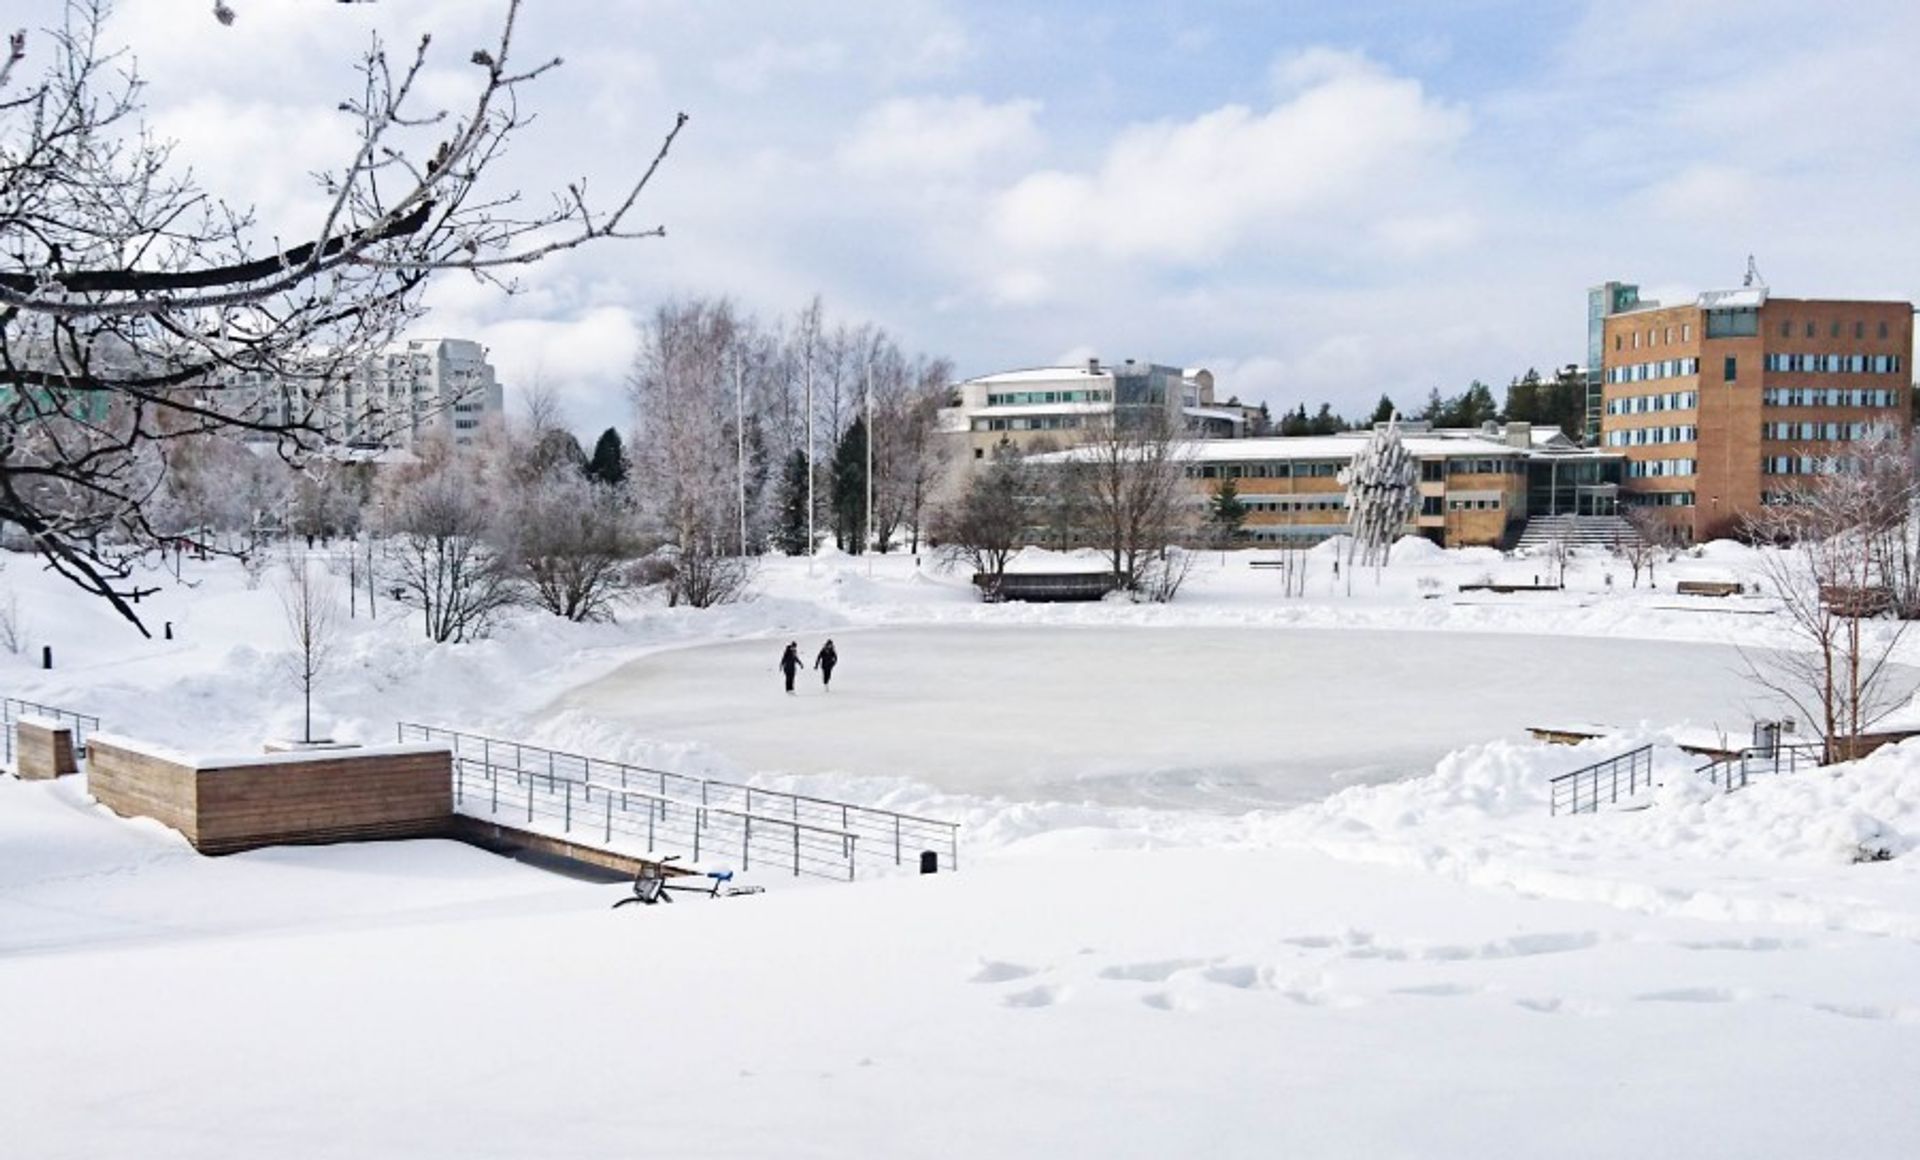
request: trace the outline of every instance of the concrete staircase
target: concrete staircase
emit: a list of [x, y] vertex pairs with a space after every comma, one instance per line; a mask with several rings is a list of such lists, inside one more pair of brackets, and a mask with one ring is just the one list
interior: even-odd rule
[[1515, 544], [1515, 550], [1544, 549], [1556, 540], [1562, 540], [1571, 546], [1610, 549], [1618, 544], [1637, 541], [1638, 536], [1629, 523], [1621, 516], [1560, 515], [1533, 517], [1527, 520]]

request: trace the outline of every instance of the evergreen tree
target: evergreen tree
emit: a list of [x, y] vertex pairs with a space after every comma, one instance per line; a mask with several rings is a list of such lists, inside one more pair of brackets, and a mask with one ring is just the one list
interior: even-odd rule
[[863, 415], [849, 424], [836, 449], [831, 468], [830, 497], [834, 534], [837, 546], [853, 555], [865, 551], [865, 532], [867, 512], [867, 430]]
[[778, 501], [778, 523], [774, 533], [774, 543], [779, 550], [790, 556], [806, 555], [812, 546], [808, 543], [808, 463], [804, 450], [796, 449], [790, 455], [783, 469]]
[[1263, 401], [1259, 406], [1257, 416], [1253, 419], [1251, 435], [1264, 436], [1273, 433], [1274, 425], [1267, 403]]
[[1279, 425], [1279, 434], [1283, 436], [1303, 436], [1311, 433], [1311, 420], [1308, 418], [1304, 404], [1300, 404], [1295, 409], [1284, 414]]
[[1329, 403], [1322, 403], [1312, 419], [1308, 423], [1307, 433], [1314, 435], [1326, 435], [1335, 434], [1347, 429], [1346, 423], [1338, 416], [1334, 414]]
[[1442, 397], [1437, 388], [1431, 388], [1425, 404], [1418, 418], [1432, 423], [1437, 426], [1445, 425], [1444, 419], [1448, 411], [1448, 404]]
[[1369, 425], [1388, 422], [1394, 418], [1397, 410], [1390, 397], [1383, 393], [1375, 407], [1369, 421]]
[[610, 427], [604, 431], [597, 441], [592, 455], [588, 461], [585, 470], [588, 477], [604, 485], [617, 487], [626, 481], [628, 474], [628, 462], [622, 441], [616, 429]]
[[1223, 547], [1240, 540], [1249, 508], [1239, 497], [1236, 479], [1229, 477], [1221, 481], [1214, 491], [1210, 500], [1208, 521], [1216, 544]]

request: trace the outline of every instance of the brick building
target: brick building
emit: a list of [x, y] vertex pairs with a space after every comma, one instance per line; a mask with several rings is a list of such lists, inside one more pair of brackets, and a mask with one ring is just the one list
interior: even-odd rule
[[1682, 533], [1698, 540], [1739, 534], [1742, 520], [1829, 472], [1847, 470], [1849, 448], [1882, 427], [1912, 428], [1913, 304], [1906, 302], [1774, 298], [1764, 285], [1702, 294], [1683, 306], [1641, 301], [1598, 320], [1601, 325], [1602, 386], [1601, 447], [1626, 455], [1623, 500], [1666, 508]]

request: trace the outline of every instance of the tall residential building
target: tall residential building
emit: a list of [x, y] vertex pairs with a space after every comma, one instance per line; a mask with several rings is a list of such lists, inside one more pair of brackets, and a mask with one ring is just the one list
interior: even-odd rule
[[1628, 502], [1662, 506], [1684, 533], [1697, 540], [1739, 534], [1742, 521], [1825, 473], [1848, 469], [1849, 448], [1881, 427], [1911, 429], [1913, 306], [1908, 302], [1775, 298], [1763, 284], [1707, 293], [1684, 305], [1639, 304], [1602, 319], [1603, 408], [1600, 444], [1628, 456], [1623, 496]]
[[424, 436], [438, 432], [459, 445], [473, 442], [489, 419], [497, 420], [504, 410], [504, 393], [482, 345], [465, 339], [414, 339], [398, 342], [363, 362], [355, 373], [330, 385], [325, 406], [333, 438], [340, 443], [409, 447]]
[[1203, 368], [1186, 369], [1128, 360], [1115, 366], [1091, 358], [1084, 365], [1047, 367], [1007, 372], [968, 380], [956, 385], [957, 402], [942, 414], [942, 428], [965, 435], [971, 460], [986, 460], [996, 446], [1069, 446], [1079, 441], [1081, 433], [1094, 418], [1158, 408], [1179, 415], [1188, 428], [1203, 437], [1224, 438], [1245, 434], [1246, 420], [1243, 410], [1215, 404], [1213, 375]]

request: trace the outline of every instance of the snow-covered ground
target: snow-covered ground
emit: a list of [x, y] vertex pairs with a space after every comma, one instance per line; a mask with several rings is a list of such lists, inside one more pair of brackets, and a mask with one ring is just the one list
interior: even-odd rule
[[[26, 1156], [414, 1155], [909, 1156], [1920, 1155], [1920, 1116], [1910, 1097], [1920, 1011], [1920, 742], [1720, 799], [1698, 792], [1677, 749], [1656, 750], [1667, 783], [1647, 810], [1548, 817], [1546, 778], [1684, 723], [1742, 733], [1754, 690], [1734, 674], [1739, 655], [1789, 643], [1766, 597], [1677, 599], [1674, 578], [1751, 579], [1751, 553], [1723, 544], [1661, 570], [1659, 591], [1632, 590], [1618, 562], [1581, 558], [1563, 594], [1503, 597], [1457, 592], [1460, 582], [1529, 579], [1537, 563], [1407, 545], [1385, 575], [1336, 583], [1323, 553], [1303, 600], [1237, 555], [1210, 558], [1174, 605], [978, 606], [962, 582], [897, 560], [770, 563], [754, 603], [712, 612], [640, 608], [614, 626], [568, 626], [528, 615], [479, 645], [426, 646], [399, 609], [352, 629], [319, 703], [338, 736], [380, 740], [409, 717], [515, 734], [574, 749], [826, 791], [964, 820], [963, 874], [801, 888], [777, 881], [760, 897], [609, 911], [623, 888], [578, 883], [438, 841], [263, 852], [203, 860], [158, 825], [116, 820], [86, 802], [83, 785], [0, 782], [0, 1111], [8, 1153]], [[205, 750], [249, 746], [296, 727], [297, 708], [274, 661], [286, 642], [273, 595], [214, 565], [141, 605], [177, 639], [144, 642], [16, 558], [0, 574], [60, 667], [0, 658], [0, 689], [100, 714], [112, 730]], [[847, 662], [832, 694], [784, 698], [771, 665], [786, 638], [811, 649], [832, 634]], [[1572, 749], [1534, 744], [1519, 729], [1535, 713], [1621, 723], [1623, 736]], [[1305, 785], [1401, 776], [1300, 805]]]

